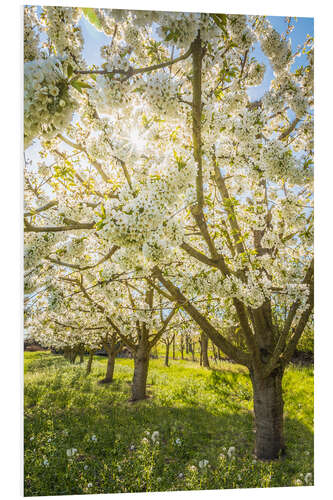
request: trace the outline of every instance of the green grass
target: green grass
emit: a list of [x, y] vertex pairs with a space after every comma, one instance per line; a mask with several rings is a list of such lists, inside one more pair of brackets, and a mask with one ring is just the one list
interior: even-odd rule
[[[252, 452], [254, 439], [252, 393], [249, 377], [241, 366], [221, 362], [218, 370], [206, 370], [189, 361], [170, 361], [170, 368], [165, 368], [162, 360], [151, 360], [148, 378], [149, 399], [135, 404], [129, 402], [133, 360], [120, 359], [116, 361], [115, 380], [112, 385], [100, 385], [96, 382], [105, 375], [106, 358], [95, 358], [91, 375], [85, 378], [85, 365], [71, 365], [60, 356], [40, 353], [25, 353], [25, 496], [205, 489], [287, 486], [304, 483], [305, 474], [312, 473], [311, 479], [307, 476], [308, 483], [313, 484], [313, 368], [289, 368], [284, 376], [285, 424], [287, 455], [282, 461], [264, 462], [255, 461]], [[234, 457], [229, 458], [227, 452], [230, 447], [235, 447]], [[77, 449], [73, 457], [68, 457], [66, 451], [72, 448]], [[154, 442], [151, 437], [154, 431], [159, 431], [159, 438]], [[208, 460], [208, 464], [200, 469], [200, 460]]]

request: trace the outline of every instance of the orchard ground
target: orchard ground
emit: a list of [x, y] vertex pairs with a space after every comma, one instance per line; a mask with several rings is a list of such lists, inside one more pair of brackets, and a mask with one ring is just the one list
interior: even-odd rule
[[212, 369], [200, 368], [199, 363], [170, 359], [170, 368], [163, 366], [163, 359], [151, 360], [148, 378], [148, 399], [134, 404], [129, 402], [133, 360], [117, 358], [114, 382], [109, 385], [97, 384], [105, 375], [106, 359], [96, 355], [90, 376], [85, 376], [85, 364], [71, 365], [61, 356], [45, 352], [25, 353], [25, 496], [126, 492], [162, 491], [313, 485], [313, 367], [287, 367], [284, 380], [286, 456], [277, 461], [263, 462], [255, 460], [252, 454], [254, 434], [252, 391], [249, 377], [244, 367], [226, 362], [212, 363]]

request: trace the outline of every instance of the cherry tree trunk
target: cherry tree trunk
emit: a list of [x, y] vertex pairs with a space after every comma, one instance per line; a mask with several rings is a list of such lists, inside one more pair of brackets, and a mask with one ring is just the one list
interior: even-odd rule
[[191, 345], [192, 361], [195, 361], [195, 343], [193, 342], [192, 341]]
[[80, 364], [82, 364], [84, 360], [84, 353], [82, 352], [80, 352]]
[[213, 354], [214, 356], [214, 361], [217, 362], [218, 358], [218, 357], [215, 345], [212, 343]]
[[183, 361], [184, 357], [184, 340], [182, 335], [181, 337], [180, 348], [181, 354], [181, 358]]
[[109, 349], [107, 352], [108, 356], [107, 366], [105, 378], [100, 381], [100, 383], [111, 383], [113, 380], [115, 363], [116, 355], [116, 351], [114, 350]]
[[166, 346], [165, 361], [164, 363], [166, 367], [169, 367], [169, 351], [170, 345], [167, 341]]
[[285, 450], [285, 445], [283, 431], [283, 408], [282, 383], [283, 369], [276, 369], [272, 374], [265, 378], [260, 377], [254, 370], [250, 372], [253, 388], [254, 407], [256, 434], [255, 435], [255, 453], [258, 459], [268, 460], [278, 458]]
[[93, 353], [90, 353], [88, 359], [86, 370], [86, 375], [89, 375], [91, 373], [91, 369], [93, 360]]
[[149, 350], [143, 346], [139, 346], [139, 347], [134, 356], [134, 373], [132, 383], [132, 401], [138, 401], [146, 398], [146, 387], [148, 371], [149, 363]]
[[208, 368], [210, 367], [209, 363], [208, 352], [208, 337], [203, 333], [201, 333], [201, 344], [202, 362], [203, 366]]
[[75, 352], [71, 352], [70, 357], [70, 361], [72, 364], [76, 364], [75, 363], [77, 356], [77, 352], [73, 351]]
[[175, 335], [172, 342], [172, 347], [173, 354], [172, 356], [174, 361], [176, 358], [176, 342]]
[[185, 341], [185, 346], [186, 354], [190, 353], [189, 352], [190, 347], [189, 344], [189, 340], [188, 336], [186, 336]]

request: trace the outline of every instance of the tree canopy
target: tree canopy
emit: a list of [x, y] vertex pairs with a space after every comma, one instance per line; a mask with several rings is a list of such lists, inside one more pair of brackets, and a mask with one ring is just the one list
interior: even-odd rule
[[[256, 16], [44, 7], [40, 13], [28, 6], [25, 10], [25, 81], [24, 128], [26, 148], [34, 143], [39, 145], [39, 163], [25, 161], [25, 284], [28, 300], [29, 325], [46, 337], [78, 328], [89, 344], [93, 324], [115, 331], [134, 349], [135, 328], [139, 339], [145, 330], [150, 341], [174, 323], [190, 320], [232, 359], [247, 366], [255, 379], [266, 380], [287, 364], [310, 317], [313, 305], [313, 43], [311, 36], [293, 53], [287, 31], [281, 36], [265, 17]], [[109, 43], [101, 48], [102, 67], [89, 67], [82, 54], [84, 40], [78, 23], [81, 15], [109, 37]], [[251, 101], [248, 90], [262, 81], [266, 67], [253, 56], [254, 44], [259, 43], [275, 74], [270, 86], [261, 99]], [[300, 53], [306, 54], [307, 64], [291, 70]]]

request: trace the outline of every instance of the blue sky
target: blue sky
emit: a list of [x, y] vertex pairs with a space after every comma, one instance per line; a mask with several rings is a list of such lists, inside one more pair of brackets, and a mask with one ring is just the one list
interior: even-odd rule
[[[81, 27], [85, 43], [83, 53], [84, 57], [89, 65], [94, 64], [100, 66], [104, 61], [101, 57], [100, 52], [100, 47], [111, 42], [111, 36], [107, 36], [102, 32], [98, 31], [95, 27], [90, 24], [83, 15], [78, 25]], [[295, 27], [290, 36], [293, 53], [298, 45], [303, 43], [307, 34], [314, 36], [314, 18], [306, 18], [298, 17], [297, 21], [293, 21]], [[253, 100], [260, 98], [268, 88], [273, 77], [273, 73], [270, 67], [268, 60], [261, 50], [259, 43], [257, 43], [252, 54], [261, 63], [266, 64], [266, 71], [264, 79], [261, 85], [257, 87], [252, 87], [249, 91], [250, 98]], [[286, 30], [286, 24], [285, 17], [279, 16], [268, 16], [269, 21], [280, 34]], [[306, 57], [303, 55], [297, 59], [292, 68], [293, 70], [307, 62]], [[38, 11], [41, 12], [41, 7], [38, 7]]]
[[[95, 64], [99, 66], [105, 61], [101, 58], [100, 51], [100, 47], [111, 42], [111, 36], [106, 36], [103, 32], [99, 31], [93, 26], [82, 15], [79, 25], [81, 27], [84, 40], [83, 56], [89, 65]], [[264, 79], [261, 85], [256, 87], [252, 87], [247, 90], [251, 100], [255, 100], [261, 97], [268, 88], [273, 77], [273, 73], [268, 60], [260, 49], [259, 43], [257, 43], [252, 54], [260, 63], [264, 63], [266, 67], [266, 71]], [[297, 18], [297, 22], [294, 22], [295, 28], [291, 34], [291, 38], [292, 50], [295, 51], [298, 45], [303, 43], [307, 34], [313, 37], [314, 27], [313, 18]], [[284, 17], [272, 16], [268, 16], [268, 18], [276, 30], [281, 33], [285, 31], [287, 26]], [[36, 154], [39, 148], [38, 141], [35, 141], [35, 145], [32, 145], [27, 151], [27, 157], [32, 159], [34, 163], [39, 160]], [[307, 60], [304, 55], [297, 58], [293, 68], [306, 64]], [[38, 11], [41, 12], [41, 7], [38, 7]]]
[[[89, 65], [93, 64], [100, 65], [105, 61], [101, 58], [99, 48], [103, 45], [110, 43], [111, 37], [107, 37], [104, 33], [98, 31], [82, 16], [79, 24], [81, 28], [85, 42], [83, 54], [86, 60]], [[266, 64], [266, 71], [264, 79], [260, 86], [249, 89], [249, 93], [251, 100], [259, 99], [269, 87], [273, 77], [273, 73], [270, 67], [268, 60], [261, 50], [259, 43], [257, 43], [252, 54], [261, 63]], [[314, 25], [313, 18], [297, 18], [297, 22], [294, 22], [295, 28], [290, 35], [293, 53], [296, 50], [298, 45], [303, 43], [308, 33], [312, 37], [314, 33]], [[268, 18], [276, 30], [281, 33], [286, 30], [287, 25], [284, 17], [272, 16], [268, 16]], [[303, 55], [297, 58], [292, 68], [293, 70], [298, 67], [307, 63], [307, 58]]]
[[[257, 58], [260, 63], [264, 63], [266, 66], [266, 71], [264, 79], [260, 86], [249, 88], [248, 92], [252, 100], [260, 98], [269, 87], [273, 76], [273, 72], [270, 66], [267, 58], [263, 53], [260, 47], [259, 43], [257, 43], [253, 52], [253, 56]], [[308, 33], [312, 37], [314, 33], [314, 25], [313, 18], [297, 18], [297, 22], [294, 22], [295, 27], [290, 36], [292, 48], [292, 51], [295, 52], [298, 45], [302, 45]], [[283, 33], [286, 29], [287, 24], [284, 17], [272, 16], [267, 16], [272, 25], [279, 33]], [[297, 58], [292, 68], [293, 71], [298, 67], [307, 64], [307, 59], [305, 55], [303, 55]]]

